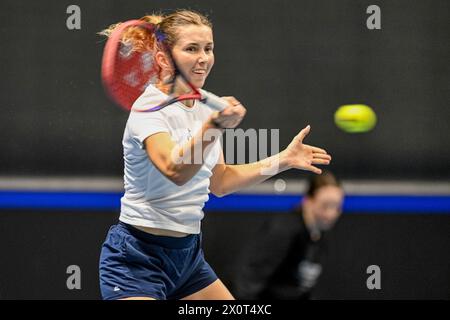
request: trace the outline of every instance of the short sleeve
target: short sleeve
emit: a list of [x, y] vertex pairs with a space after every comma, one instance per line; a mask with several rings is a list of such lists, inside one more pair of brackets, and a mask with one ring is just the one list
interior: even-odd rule
[[144, 148], [144, 140], [148, 137], [154, 134], [162, 132], [166, 132], [170, 133], [169, 127], [162, 114], [158, 112], [141, 113], [139, 112], [132, 112], [128, 121], [128, 125], [132, 138], [136, 139], [139, 143], [142, 148]]
[[144, 140], [148, 137], [156, 133], [163, 132], [170, 132], [168, 124], [162, 112], [142, 112], [137, 110], [147, 110], [149, 107], [157, 105], [166, 98], [159, 90], [150, 85], [141, 96], [137, 99], [133, 105], [128, 122], [129, 131], [133, 139], [137, 140], [141, 148], [144, 148]]

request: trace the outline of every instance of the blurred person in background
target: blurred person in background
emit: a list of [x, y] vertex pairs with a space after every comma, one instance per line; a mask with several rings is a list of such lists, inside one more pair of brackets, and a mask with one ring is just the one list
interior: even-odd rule
[[324, 171], [322, 175], [315, 175], [310, 178], [306, 193], [301, 202], [290, 214], [281, 216], [277, 215], [265, 222], [255, 237], [244, 247], [233, 284], [234, 293], [237, 299], [250, 299], [299, 300], [310, 299], [312, 291], [316, 285], [322, 272], [322, 259], [327, 250], [327, 231], [331, 230], [341, 215], [344, 193], [341, 184], [331, 172]]

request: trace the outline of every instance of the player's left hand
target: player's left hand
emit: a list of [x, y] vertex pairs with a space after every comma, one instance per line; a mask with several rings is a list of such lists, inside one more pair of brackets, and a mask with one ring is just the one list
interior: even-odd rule
[[305, 170], [313, 172], [317, 174], [321, 174], [323, 172], [318, 168], [313, 165], [328, 165], [331, 160], [331, 156], [323, 149], [316, 147], [304, 144], [303, 141], [310, 131], [310, 125], [301, 130], [299, 134], [293, 139], [286, 149], [282, 152], [284, 159], [287, 163], [290, 168], [293, 168]]

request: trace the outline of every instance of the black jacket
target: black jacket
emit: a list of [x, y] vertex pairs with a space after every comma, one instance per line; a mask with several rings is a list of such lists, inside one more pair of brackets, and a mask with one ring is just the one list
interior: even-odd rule
[[264, 223], [257, 237], [253, 238], [244, 248], [240, 257], [232, 286], [233, 292], [238, 299], [265, 299], [288, 300], [298, 300], [311, 298], [311, 293], [322, 271], [321, 261], [326, 250], [326, 241], [323, 232], [318, 240], [312, 241], [311, 235], [306, 226], [301, 212], [297, 211], [289, 214], [277, 214], [271, 219]]

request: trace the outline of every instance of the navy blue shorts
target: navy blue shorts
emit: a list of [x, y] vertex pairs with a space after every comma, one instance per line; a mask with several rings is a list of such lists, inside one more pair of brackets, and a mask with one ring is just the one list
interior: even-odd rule
[[208, 286], [219, 278], [205, 260], [201, 244], [201, 235], [195, 234], [180, 238], [172, 237], [151, 235], [125, 223], [119, 222], [119, 224], [112, 226], [102, 247], [100, 259], [100, 288], [103, 299], [108, 300], [119, 299], [129, 297], [151, 297], [159, 300], [172, 299], [180, 299], [196, 292]]

